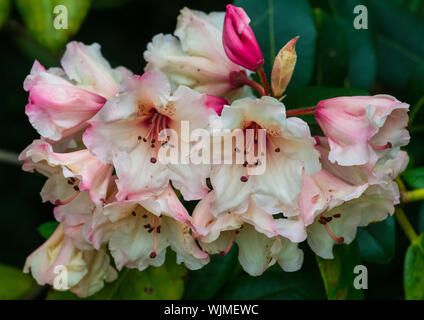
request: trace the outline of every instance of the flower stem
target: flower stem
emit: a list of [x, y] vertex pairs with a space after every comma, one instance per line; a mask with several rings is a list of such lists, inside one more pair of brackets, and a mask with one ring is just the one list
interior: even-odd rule
[[263, 87], [258, 83], [248, 78], [245, 72], [246, 71], [232, 71], [229, 76], [229, 80], [231, 84], [234, 88], [238, 88], [244, 85], [247, 85], [251, 87], [258, 92], [261, 96], [265, 96], [265, 91]]
[[263, 66], [260, 66], [258, 69], [258, 73], [260, 78], [263, 85], [264, 91], [264, 95], [270, 96], [270, 88], [269, 83], [264, 70]]
[[409, 238], [412, 244], [418, 237], [416, 233], [402, 208], [398, 207], [397, 207], [395, 212], [395, 216], [399, 224], [408, 238]]
[[412, 191], [406, 191], [402, 192], [402, 201], [406, 203], [409, 202], [414, 202], [424, 200], [424, 188], [419, 188], [421, 189], [410, 190]]
[[292, 116], [298, 116], [303, 115], [314, 114], [315, 112], [316, 107], [314, 106], [315, 107], [311, 107], [296, 109], [286, 110], [286, 115], [287, 117]]

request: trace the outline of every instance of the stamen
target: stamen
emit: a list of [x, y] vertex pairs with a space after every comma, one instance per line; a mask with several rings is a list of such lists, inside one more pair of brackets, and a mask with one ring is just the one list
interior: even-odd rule
[[337, 243], [339, 243], [339, 244], [344, 242], [344, 238], [342, 237], [336, 237], [331, 231], [327, 223], [323, 224], [326, 229], [327, 232], [332, 239]]
[[55, 205], [65, 205], [71, 202], [72, 201], [79, 195], [80, 191], [81, 190], [77, 190], [71, 197], [66, 200], [62, 201], [58, 200], [56, 200]]
[[234, 241], [236, 233], [237, 233], [237, 230], [233, 230], [231, 235], [230, 240], [225, 250], [226, 251], [222, 251], [218, 254], [221, 256], [225, 256], [230, 250]]
[[156, 216], [153, 218], [155, 219], [154, 236], [153, 250], [150, 254], [150, 258], [155, 258], [157, 254], [157, 242], [158, 226], [158, 222], [159, 218]]
[[247, 175], [245, 176], [241, 176], [240, 180], [242, 181], [240, 182], [247, 182], [248, 180], [248, 176]]
[[392, 148], [392, 144], [391, 142], [387, 142], [385, 145], [381, 146], [375, 145], [370, 142], [369, 143], [369, 144], [373, 149], [378, 150], [383, 150], [387, 149]]

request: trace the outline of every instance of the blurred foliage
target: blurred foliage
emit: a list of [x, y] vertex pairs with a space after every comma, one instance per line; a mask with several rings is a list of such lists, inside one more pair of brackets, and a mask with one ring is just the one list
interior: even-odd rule
[[424, 232], [411, 244], [406, 253], [405, 261], [404, 278], [404, 284], [405, 288], [406, 298], [412, 300], [424, 300], [424, 236]]
[[29, 293], [35, 286], [35, 282], [33, 278], [29, 275], [22, 272], [22, 270], [6, 265], [0, 264], [0, 300], [8, 300], [26, 298]]
[[[265, 69], [269, 72], [274, 57], [286, 42], [296, 36], [301, 36], [296, 46], [298, 60], [293, 79], [283, 101], [288, 108], [313, 106], [320, 100], [343, 95], [390, 94], [411, 104], [411, 143], [407, 148], [411, 161], [403, 177], [409, 188], [424, 188], [424, 151], [420, 141], [424, 132], [424, 115], [420, 108], [424, 105], [424, 0], [236, 0], [235, 4], [244, 7], [252, 20], [252, 25], [266, 61]], [[273, 266], [260, 277], [252, 277], [243, 272], [237, 260], [237, 247], [233, 248], [226, 257], [212, 256], [210, 264], [199, 270], [186, 272], [186, 268], [175, 264], [175, 257], [171, 257], [162, 268], [149, 268], [144, 271], [121, 270], [119, 280], [110, 284], [90, 299], [177, 299], [182, 297], [189, 299], [332, 299], [337, 298], [366, 299], [424, 299], [424, 253], [423, 234], [411, 244], [391, 217], [381, 223], [373, 224], [358, 231], [356, 245], [339, 245], [334, 249], [335, 260], [316, 259], [306, 244], [301, 245], [305, 253], [305, 261], [301, 270], [294, 273], [283, 272], [278, 266]], [[36, 58], [47, 67], [57, 66], [67, 41], [75, 39], [89, 44], [96, 42], [101, 44], [103, 53], [113, 66], [123, 65], [140, 74], [143, 70], [142, 54], [147, 44], [156, 33], [173, 33], [179, 11], [183, 6], [205, 11], [223, 11], [230, 1], [180, 0], [138, 1], [130, 0], [0, 0], [0, 39], [3, 48], [0, 52], [1, 95], [3, 99], [0, 121], [1, 149], [19, 152], [37, 136], [23, 112], [28, 97], [22, 88], [22, 83]], [[20, 268], [0, 265], [0, 298], [14, 299], [27, 297], [31, 290], [39, 290], [30, 276], [22, 274], [21, 270], [26, 256], [44, 241], [55, 227], [52, 223], [52, 205], [42, 204], [38, 193], [45, 181], [42, 176], [22, 172], [18, 166], [0, 163], [2, 212], [0, 216], [0, 262]], [[369, 289], [364, 292], [353, 289], [353, 266], [361, 262], [368, 267]], [[417, 231], [424, 232], [424, 204], [407, 204], [404, 208]], [[68, 30], [53, 29], [54, 7], [61, 4], [68, 8]], [[354, 7], [362, 4], [369, 10], [368, 29], [353, 29]], [[76, 299], [72, 293], [49, 291], [47, 299]], [[314, 133], [319, 131], [312, 116], [305, 116]], [[41, 290], [37, 298], [44, 298]]]
[[335, 246], [333, 251], [334, 255], [334, 259], [324, 259], [317, 256], [318, 263], [323, 281], [324, 281], [327, 297], [330, 300], [359, 300], [364, 298], [364, 291], [356, 289], [353, 285], [354, 279], [357, 275], [353, 273], [355, 266], [362, 264], [360, 253], [357, 243], [355, 241], [349, 245], [343, 244]]
[[[149, 267], [145, 270], [141, 272], [136, 269], [123, 269], [119, 274], [118, 280], [108, 284], [106, 284], [104, 288], [94, 295], [87, 298], [87, 300], [94, 300], [98, 299], [103, 300], [176, 300], [182, 297], [184, 289], [184, 281], [187, 271], [184, 266], [176, 264], [176, 254], [168, 249], [166, 261], [161, 267]], [[51, 289], [47, 295], [46, 300], [72, 300], [79, 298], [69, 291], [56, 291]]]

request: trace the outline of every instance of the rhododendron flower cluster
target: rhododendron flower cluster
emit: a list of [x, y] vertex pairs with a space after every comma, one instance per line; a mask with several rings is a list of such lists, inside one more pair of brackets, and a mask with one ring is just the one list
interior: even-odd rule
[[[50, 238], [27, 259], [25, 269], [41, 284], [53, 285], [56, 266], [65, 266], [69, 272], [69, 289], [80, 297], [92, 295], [117, 277], [117, 270], [128, 267], [143, 270], [149, 266], [159, 266], [164, 263], [168, 246], [176, 253], [177, 263], [184, 263], [188, 269], [195, 270], [207, 265], [212, 254], [226, 255], [236, 242], [240, 264], [247, 273], [256, 277], [277, 262], [285, 272], [300, 270], [304, 254], [299, 244], [306, 241], [317, 255], [331, 260], [334, 245], [353, 242], [358, 227], [385, 219], [399, 202], [399, 191], [394, 179], [407, 165], [409, 156], [399, 148], [409, 143], [407, 105], [390, 96], [339, 97], [317, 102], [317, 106], [305, 109], [286, 109], [282, 96], [291, 78], [296, 62], [296, 35], [280, 52], [275, 60], [270, 85], [263, 68], [264, 58], [243, 9], [228, 5], [227, 12], [205, 13], [184, 8], [181, 12], [174, 35], [155, 35], [143, 55], [147, 63], [144, 74], [136, 74], [123, 67], [112, 68], [102, 55], [98, 44], [69, 43], [61, 62], [62, 68], [45, 69], [37, 60], [23, 85], [30, 98], [25, 111], [40, 136], [19, 155], [25, 171], [42, 173], [47, 179], [41, 193], [42, 200], [54, 204], [54, 217], [60, 224]], [[309, 125], [298, 116], [314, 113], [321, 132], [312, 136]], [[220, 153], [223, 141], [230, 142], [230, 152], [219, 162]], [[209, 140], [192, 138], [199, 129], [217, 139]], [[175, 161], [163, 161], [163, 154], [173, 153], [184, 154]], [[188, 212], [183, 203], [189, 200], [198, 201], [193, 212]], [[258, 72], [262, 84], [253, 80], [251, 72]], [[192, 161], [200, 151], [203, 162]]]

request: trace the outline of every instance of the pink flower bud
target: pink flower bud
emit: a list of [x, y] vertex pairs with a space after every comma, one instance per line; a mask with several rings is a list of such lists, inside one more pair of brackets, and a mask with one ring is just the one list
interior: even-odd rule
[[227, 5], [227, 9], [224, 22], [223, 37], [223, 45], [228, 58], [235, 63], [252, 71], [256, 71], [264, 62], [264, 58], [251, 28], [249, 25], [250, 19], [242, 8], [236, 7], [232, 5]]
[[224, 98], [217, 96], [206, 94], [206, 107], [212, 109], [220, 116], [224, 106], [225, 105], [229, 105], [229, 102]]

